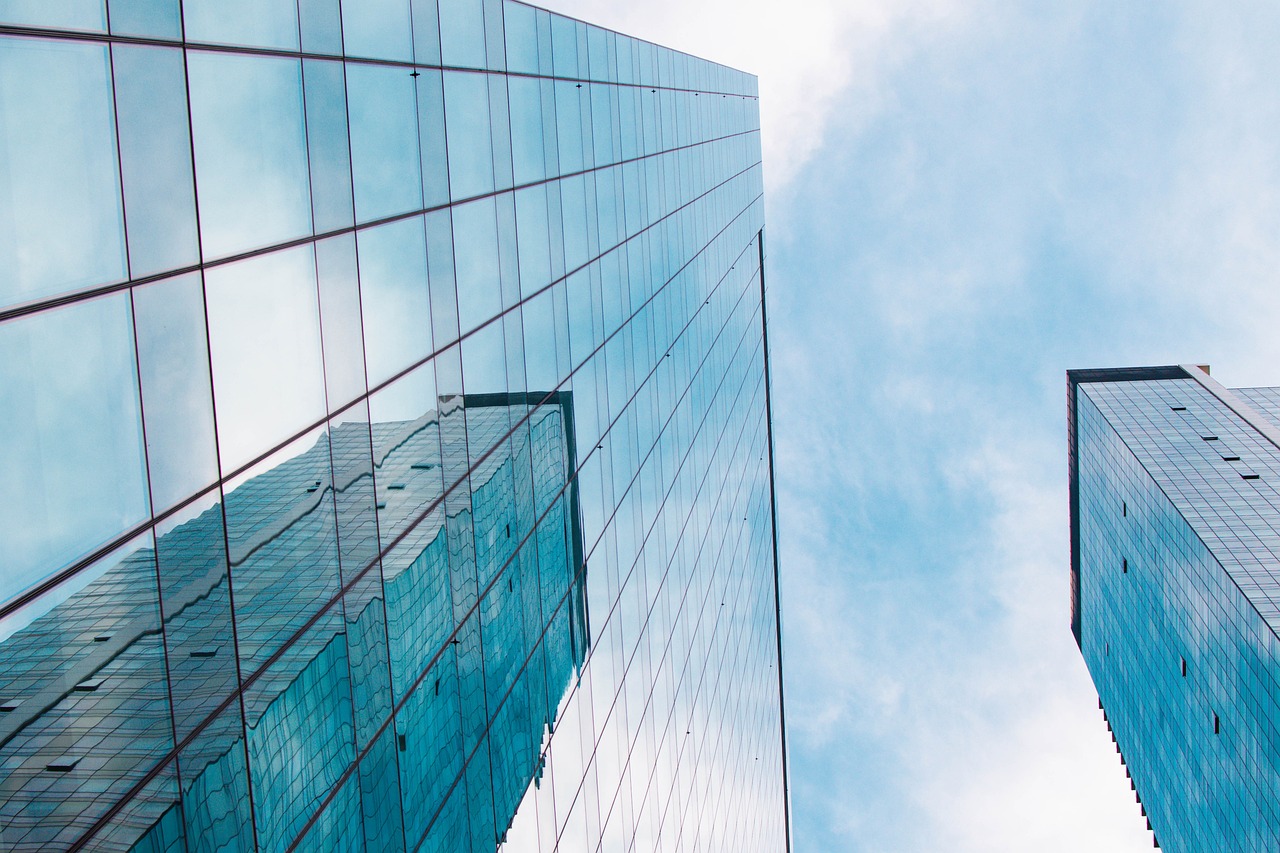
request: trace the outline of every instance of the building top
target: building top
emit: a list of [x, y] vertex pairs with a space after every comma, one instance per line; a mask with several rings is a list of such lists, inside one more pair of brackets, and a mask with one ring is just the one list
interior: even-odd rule
[[1280, 388], [1226, 389], [1198, 365], [1068, 371], [1069, 452], [1071, 509], [1073, 632], [1080, 641], [1079, 551], [1079, 490], [1077, 478], [1076, 434], [1085, 405], [1105, 420], [1274, 632], [1280, 633], [1280, 477]]

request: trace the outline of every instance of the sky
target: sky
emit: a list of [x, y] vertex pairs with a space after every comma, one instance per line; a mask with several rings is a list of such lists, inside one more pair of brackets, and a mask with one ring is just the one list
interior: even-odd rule
[[766, 186], [766, 245], [780, 525], [785, 687], [795, 851], [1092, 851], [1118, 853], [1151, 849], [1151, 839], [1097, 707], [1097, 697], [1069, 632], [1065, 385], [1067, 368], [1202, 362], [1228, 387], [1280, 384], [1280, 336], [1270, 333], [1280, 312], [1280, 66], [1280, 10], [1261, 2], [1124, 4], [1070, 0], [1053, 4], [926, 0], [544, 0], [553, 9], [759, 74]]

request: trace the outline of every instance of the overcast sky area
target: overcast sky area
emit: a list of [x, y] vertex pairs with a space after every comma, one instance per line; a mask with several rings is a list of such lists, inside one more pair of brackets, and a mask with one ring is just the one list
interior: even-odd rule
[[1064, 370], [1069, 368], [1198, 362], [1228, 386], [1280, 384], [1280, 153], [1280, 11], [1268, 4], [1062, 2], [1052, 5], [932, 0], [543, 0], [553, 9], [754, 72], [760, 76], [767, 203], [766, 232], [782, 558], [786, 689], [795, 851], [1141, 851], [1152, 846], [1069, 630]]

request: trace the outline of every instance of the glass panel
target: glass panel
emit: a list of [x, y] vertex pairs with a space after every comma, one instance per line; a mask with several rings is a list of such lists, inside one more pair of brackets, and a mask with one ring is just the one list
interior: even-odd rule
[[180, 0], [110, 0], [110, 19], [111, 29], [114, 34], [142, 36], [181, 40], [182, 36], [182, 15], [180, 7]]
[[472, 68], [486, 68], [485, 33], [484, 13], [480, 0], [438, 0], [442, 59], [445, 66]]
[[162, 606], [165, 619], [165, 637], [176, 737], [181, 741], [201, 726], [238, 687], [221, 492], [217, 488], [156, 527], [157, 551]]
[[363, 222], [422, 208], [417, 118], [415, 107], [415, 79], [407, 68], [354, 64], [347, 65], [353, 172], [357, 218]]
[[0, 0], [0, 22], [17, 25], [101, 31], [106, 29], [105, 5], [104, 0]]
[[365, 370], [365, 354], [361, 321], [361, 307], [354, 235], [348, 234], [316, 242], [316, 249], [328, 409], [333, 411], [366, 393]]
[[0, 502], [6, 507], [0, 518], [6, 557], [0, 575], [0, 601], [5, 601], [149, 517], [140, 407], [128, 293], [119, 293], [0, 324], [0, 460]]
[[218, 477], [203, 290], [199, 273], [194, 273], [135, 289], [133, 298], [152, 502], [158, 514], [216, 481]]
[[338, 0], [299, 0], [299, 13], [302, 51], [306, 53], [321, 53], [341, 56], [343, 52], [343, 38], [341, 14]]
[[373, 387], [429, 356], [432, 351], [431, 312], [427, 282], [427, 260], [422, 218], [414, 217], [358, 232], [361, 297], [369, 384]]
[[445, 104], [451, 196], [455, 200], [472, 197], [492, 192], [494, 188], [486, 75], [477, 73], [445, 72], [444, 77]]
[[348, 227], [354, 223], [350, 148], [347, 123], [348, 117], [343, 63], [318, 60], [305, 60], [303, 64], [306, 104], [307, 134], [314, 231], [321, 233]]
[[440, 65], [439, 15], [436, 0], [411, 0], [415, 62], [420, 65]]
[[492, 151], [495, 188], [499, 190], [509, 189], [514, 185], [507, 85], [505, 75], [490, 74], [487, 79], [489, 90], [489, 105], [491, 114], [494, 118], [492, 125]]
[[194, 740], [183, 748], [177, 759], [189, 853], [235, 853], [255, 851], [241, 703], [234, 702], [205, 726]]
[[452, 208], [460, 330], [464, 333], [501, 313], [501, 288], [494, 201], [490, 198]]
[[125, 202], [131, 277], [136, 278], [197, 263], [199, 259], [183, 52], [179, 49], [117, 45], [112, 48]]
[[551, 264], [545, 186], [540, 185], [517, 191], [515, 196], [521, 295], [525, 298], [551, 282]]
[[0, 37], [0, 142], [6, 153], [0, 160], [0, 268], [6, 271], [0, 282], [0, 307], [72, 289], [125, 279], [126, 275], [124, 234], [107, 47], [97, 44]]
[[540, 88], [540, 81], [536, 79], [511, 77], [507, 81], [509, 90], [512, 155], [515, 185], [522, 185], [545, 179], [545, 158]]
[[505, 40], [503, 14], [503, 0], [482, 0], [487, 60], [486, 67], [491, 70], [500, 71], [506, 71], [505, 56]]
[[325, 416], [325, 405], [314, 259], [311, 244], [210, 269], [205, 275], [220, 457], [224, 476], [276, 445]]
[[184, 22], [188, 41], [208, 42], [294, 50], [298, 50], [298, 10], [295, 0], [184, 0]]
[[514, 73], [538, 74], [538, 64], [537, 39], [534, 7], [506, 0], [503, 4], [503, 9], [505, 32], [507, 69]]
[[413, 61], [412, 29], [410, 23], [409, 0], [362, 0], [362, 2], [342, 4], [343, 42], [346, 56], [377, 58], [409, 61]]
[[[480, 393], [485, 394], [506, 392], [506, 358], [502, 324], [500, 320], [468, 336], [462, 343], [464, 379], [466, 389], [469, 394]], [[480, 452], [488, 448], [471, 448], [473, 452]]]
[[[6, 768], [0, 807], [0, 844], [7, 850], [66, 849], [173, 749], [173, 739], [160, 630], [153, 542], [149, 534], [139, 537], [85, 570], [75, 581], [73, 593], [0, 643], [0, 698], [7, 710], [0, 718], [0, 765]], [[125, 850], [175, 801], [174, 790], [168, 788], [129, 800], [122, 813], [131, 819], [108, 824], [97, 837], [108, 847]]]
[[420, 153], [423, 179], [424, 207], [436, 207], [449, 203], [449, 173], [446, 148], [443, 81], [441, 71], [421, 70], [417, 79]]
[[583, 128], [581, 119], [583, 91], [579, 84], [556, 80], [555, 91], [559, 161], [561, 174], [581, 171], [584, 167], [584, 151]]
[[[225, 488], [224, 508], [241, 674], [246, 679], [260, 668], [318, 613], [338, 590], [337, 546], [328, 430], [322, 427], [301, 437], [232, 480]], [[269, 703], [275, 695], [259, 691], [257, 697]], [[246, 698], [246, 714], [251, 703]], [[261, 714], [260, 705], [252, 713]]]
[[301, 65], [297, 60], [273, 57], [189, 52], [189, 75], [200, 217], [205, 259], [217, 258], [310, 234], [311, 216], [308, 166], [302, 104]]

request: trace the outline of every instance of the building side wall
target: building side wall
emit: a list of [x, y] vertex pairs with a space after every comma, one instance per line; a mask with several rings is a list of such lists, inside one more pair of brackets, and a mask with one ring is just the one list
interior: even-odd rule
[[[1280, 738], [1274, 725], [1280, 714], [1277, 686], [1280, 665], [1274, 633], [1148, 469], [1160, 470], [1158, 464], [1135, 453], [1134, 424], [1146, 424], [1147, 441], [1179, 419], [1172, 406], [1208, 407], [1187, 384], [1164, 382], [1079, 385], [1076, 404], [1081, 588], [1084, 610], [1082, 651], [1122, 756], [1161, 848], [1178, 853], [1209, 850], [1267, 851], [1280, 844], [1280, 818], [1274, 796], [1280, 781]], [[1182, 430], [1185, 446], [1198, 454], [1203, 441], [1197, 430]]]
[[0, 586], [0, 828], [4, 849], [372, 849], [405, 850], [786, 850], [788, 835], [765, 363], [762, 165], [755, 77], [510, 0], [75, 0], [0, 2]]

